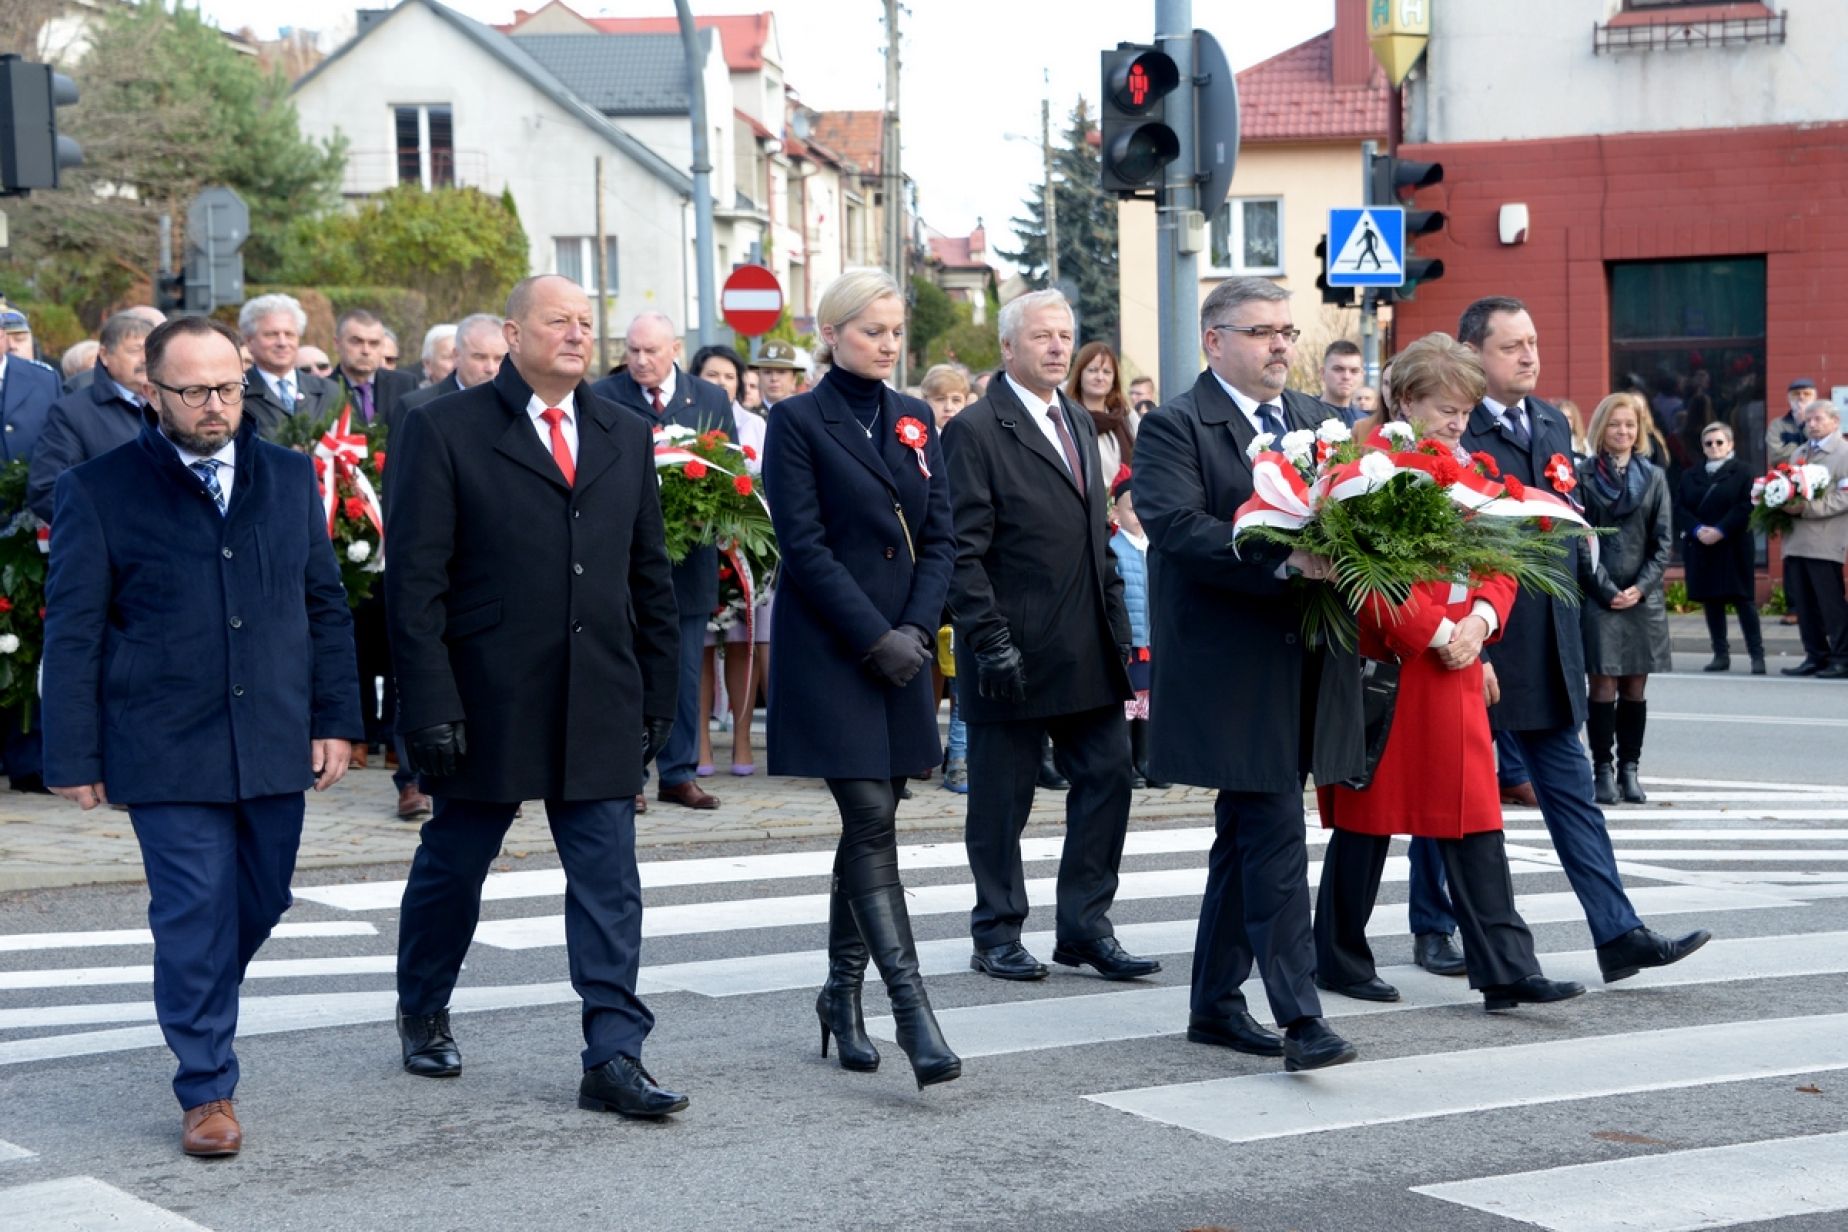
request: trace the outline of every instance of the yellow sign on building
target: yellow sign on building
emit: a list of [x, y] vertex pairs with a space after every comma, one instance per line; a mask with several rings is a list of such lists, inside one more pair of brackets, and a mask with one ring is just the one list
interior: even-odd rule
[[1431, 0], [1369, 0], [1370, 45], [1376, 58], [1395, 87], [1400, 85], [1423, 54], [1429, 37]]

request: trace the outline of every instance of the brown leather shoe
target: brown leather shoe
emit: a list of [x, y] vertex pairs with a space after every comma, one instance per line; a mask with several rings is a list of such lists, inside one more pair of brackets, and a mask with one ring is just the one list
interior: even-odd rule
[[647, 812], [647, 802], [645, 794], [638, 794], [635, 798], [635, 812], [639, 815]]
[[384, 757], [386, 768], [395, 770], [399, 768], [399, 761], [396, 750], [395, 744], [387, 743], [384, 752]]
[[1539, 802], [1530, 781], [1514, 785], [1503, 785], [1500, 789], [1500, 799], [1502, 803], [1537, 809]]
[[400, 792], [397, 809], [397, 814], [400, 819], [409, 820], [429, 814], [432, 808], [432, 803], [429, 797], [420, 791], [414, 782], [404, 786]]
[[235, 1156], [240, 1150], [242, 1138], [232, 1099], [220, 1099], [183, 1111], [182, 1148], [185, 1154], [197, 1157]]
[[365, 769], [368, 765], [368, 746], [363, 742], [352, 742], [351, 749], [350, 769]]
[[706, 792], [692, 779], [681, 784], [670, 786], [664, 785], [659, 788], [657, 797], [660, 801], [675, 803], [695, 810], [709, 810], [718, 809], [720, 800]]

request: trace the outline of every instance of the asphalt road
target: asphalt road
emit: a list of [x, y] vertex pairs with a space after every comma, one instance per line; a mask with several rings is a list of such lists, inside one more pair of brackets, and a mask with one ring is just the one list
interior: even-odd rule
[[[457, 1000], [464, 1076], [440, 1083], [402, 1075], [390, 1019], [397, 866], [303, 874], [288, 925], [337, 933], [274, 938], [245, 983], [240, 1106], [248, 1143], [237, 1160], [193, 1161], [179, 1155], [169, 1059], [151, 1025], [146, 942], [95, 933], [145, 928], [143, 890], [130, 884], [0, 896], [0, 1228], [421, 1229], [1437, 1229], [1844, 1229], [1848, 1213], [1848, 685], [1682, 674], [1652, 681], [1645, 806], [1611, 810], [1612, 834], [1641, 913], [1664, 932], [1709, 926], [1717, 941], [1680, 966], [1602, 988], [1584, 925], [1537, 817], [1515, 810], [1507, 820], [1516, 884], [1549, 975], [1586, 979], [1592, 994], [1566, 1005], [1487, 1016], [1459, 982], [1408, 969], [1403, 873], [1390, 866], [1375, 917], [1375, 955], [1408, 1000], [1392, 1008], [1326, 997], [1362, 1062], [1312, 1075], [1184, 1041], [1187, 971], [1209, 818], [1134, 824], [1115, 920], [1126, 946], [1164, 958], [1157, 978], [1116, 986], [1059, 967], [1043, 984], [1002, 984], [966, 971], [966, 877], [955, 834], [906, 835], [906, 873], [933, 1000], [966, 1064], [962, 1080], [918, 1093], [894, 1044], [877, 1075], [850, 1074], [819, 1058], [812, 999], [822, 973], [827, 842], [706, 845], [648, 851], [644, 994], [659, 1019], [644, 1059], [661, 1081], [691, 1094], [689, 1112], [657, 1125], [576, 1110], [578, 1022], [554, 922], [563, 901], [537, 856], [495, 883]], [[1028, 877], [1052, 877], [1059, 831], [1038, 827]], [[1050, 901], [1036, 893], [1032, 928], [1051, 928]], [[868, 988], [868, 1018], [885, 1013], [883, 995]]]

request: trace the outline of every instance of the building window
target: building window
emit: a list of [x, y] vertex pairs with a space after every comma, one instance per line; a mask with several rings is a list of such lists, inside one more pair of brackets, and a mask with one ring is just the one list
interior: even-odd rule
[[1282, 216], [1281, 198], [1238, 198], [1228, 201], [1214, 216], [1210, 230], [1209, 260], [1212, 272], [1220, 274], [1255, 275], [1277, 275], [1283, 273]]
[[[594, 265], [595, 237], [555, 237], [555, 272], [587, 289], [591, 286], [596, 273]], [[603, 295], [616, 295], [619, 287], [618, 245], [616, 236], [605, 236], [605, 262]]]
[[448, 105], [400, 105], [394, 107], [394, 129], [398, 183], [418, 184], [426, 189], [455, 186], [455, 160], [452, 111]]

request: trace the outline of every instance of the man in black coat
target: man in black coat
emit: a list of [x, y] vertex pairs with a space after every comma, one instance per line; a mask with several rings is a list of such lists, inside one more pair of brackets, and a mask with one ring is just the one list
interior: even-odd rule
[[[626, 333], [626, 367], [591, 387], [595, 394], [636, 414], [651, 430], [673, 424], [699, 432], [718, 430], [730, 435], [736, 432], [728, 398], [720, 387], [689, 375], [676, 362], [681, 346], [673, 321], [659, 312], [644, 312], [632, 321]], [[666, 747], [660, 751], [658, 799], [694, 809], [717, 809], [720, 800], [701, 789], [696, 777], [701, 732], [706, 722], [699, 703], [706, 625], [718, 603], [718, 556], [714, 544], [696, 545], [681, 562], [674, 565], [672, 578], [680, 625], [679, 707]]]
[[302, 415], [311, 423], [332, 414], [344, 399], [337, 383], [299, 367], [300, 338], [307, 325], [306, 312], [295, 298], [281, 293], [260, 296], [247, 302], [239, 312], [239, 327], [254, 362], [246, 374], [245, 414], [253, 420], [259, 433], [272, 441], [292, 415]]
[[634, 801], [645, 764], [665, 737], [675, 701], [677, 631], [649, 433], [636, 419], [595, 396], [583, 380], [593, 347], [590, 302], [568, 279], [546, 274], [517, 283], [507, 305], [509, 358], [493, 381], [407, 413], [390, 465], [400, 471], [386, 517], [395, 560], [384, 579], [407, 750], [435, 802], [406, 885], [400, 922], [398, 1024], [407, 1072], [445, 1077], [461, 1071], [446, 1008], [478, 919], [482, 883], [521, 801], [543, 798], [567, 880], [566, 937], [573, 985], [583, 999], [584, 1053], [579, 1106], [647, 1118], [681, 1110], [687, 1099], [657, 1086], [639, 1060], [654, 1017], [636, 995], [642, 904], [634, 851]]
[[154, 327], [143, 316], [125, 311], [111, 316], [103, 327], [94, 378], [89, 386], [61, 397], [52, 407], [31, 457], [27, 493], [28, 508], [44, 522], [52, 520], [54, 487], [58, 478], [68, 469], [139, 437], [149, 406], [142, 393], [146, 383], [145, 340]]
[[1131, 795], [1131, 761], [1121, 703], [1132, 695], [1125, 664], [1131, 639], [1122, 586], [1107, 544], [1107, 477], [1101, 475], [1094, 425], [1060, 393], [1074, 355], [1071, 307], [1056, 290], [1023, 295], [1002, 309], [999, 332], [1007, 370], [983, 399], [964, 409], [944, 431], [958, 554], [949, 598], [969, 741], [969, 791], [965, 837], [978, 900], [972, 913], [973, 969], [1004, 979], [1043, 979], [1047, 970], [1019, 942], [1029, 908], [1019, 842], [1036, 790], [1041, 741], [1049, 733], [1065, 755], [1071, 786], [1067, 801], [1067, 830], [1058, 877], [1055, 962], [1090, 965], [1107, 978], [1134, 978], [1160, 971], [1159, 962], [1130, 955], [1117, 943], [1108, 913], [1115, 894]]
[[[1298, 577], [1326, 577], [1325, 560], [1257, 539], [1234, 543], [1232, 518], [1254, 491], [1249, 447], [1258, 435], [1313, 430], [1328, 414], [1317, 400], [1284, 390], [1295, 342], [1289, 292], [1262, 278], [1233, 278], [1218, 285], [1202, 305], [1203, 346], [1210, 366], [1191, 389], [1144, 419], [1139, 433], [1132, 491], [1149, 541], [1152, 691], [1150, 767], [1159, 779], [1217, 788], [1216, 826], [1194, 955], [1188, 1039], [1256, 1055], [1283, 1056], [1290, 1071], [1352, 1061], [1356, 1051], [1324, 1023], [1316, 990], [1302, 795], [1305, 772], [1322, 784], [1346, 780], [1365, 768], [1358, 658], [1305, 643]], [[1282, 1040], [1251, 1018], [1240, 988], [1256, 960]]]
[[444, 377], [408, 394], [400, 404], [404, 412], [437, 399], [491, 381], [498, 371], [507, 351], [503, 330], [504, 320], [495, 314], [477, 313], [468, 316], [458, 323], [455, 334], [454, 367]]
[[[1644, 927], [1624, 891], [1603, 815], [1595, 803], [1590, 761], [1578, 733], [1587, 715], [1587, 684], [1580, 616], [1576, 605], [1523, 588], [1510, 613], [1502, 639], [1483, 653], [1499, 684], [1501, 701], [1489, 710], [1492, 728], [1515, 736], [1560, 862], [1585, 912], [1605, 983], [1625, 978], [1643, 968], [1674, 963], [1705, 944], [1711, 934], [1701, 929], [1672, 940]], [[1458, 338], [1481, 356], [1488, 391], [1473, 411], [1464, 442], [1469, 450], [1491, 455], [1504, 475], [1568, 498], [1575, 482], [1554, 477], [1573, 468], [1571, 425], [1556, 408], [1532, 396], [1539, 374], [1537, 332], [1521, 300], [1492, 296], [1472, 303], [1460, 318]], [[1577, 574], [1576, 542], [1567, 572]]]

